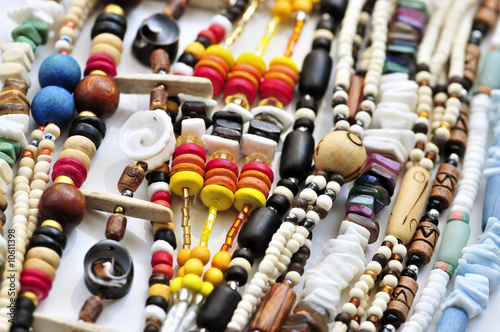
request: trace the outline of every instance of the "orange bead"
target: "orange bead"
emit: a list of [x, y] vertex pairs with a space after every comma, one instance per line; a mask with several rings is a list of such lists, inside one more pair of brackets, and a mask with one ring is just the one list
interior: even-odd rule
[[178, 172], [183, 171], [191, 171], [196, 173], [203, 177], [204, 173], [204, 169], [196, 165], [188, 163], [181, 163], [171, 168], [169, 175], [171, 177]]
[[173, 167], [179, 164], [187, 163], [191, 163], [197, 166], [198, 166], [204, 170], [205, 168], [205, 163], [202, 158], [194, 154], [184, 154], [177, 156], [172, 162], [172, 167]]
[[33, 159], [34, 157], [33, 153], [30, 151], [24, 151], [22, 157], [26, 157], [31, 158]]
[[306, 14], [310, 14], [312, 12], [313, 6], [313, 1], [311, 0], [294, 0], [293, 3], [293, 11], [302, 11], [306, 13]]
[[190, 257], [191, 253], [191, 249], [183, 249], [178, 253], [177, 258], [177, 262], [180, 267], [184, 266], [187, 261]]
[[232, 192], [234, 193], [235, 192], [237, 187], [235, 182], [228, 178], [224, 176], [214, 176], [206, 180], [204, 185], [206, 186], [211, 185], [219, 185], [224, 187], [228, 189]]
[[285, 21], [289, 19], [292, 13], [293, 9], [291, 2], [292, 1], [286, 0], [277, 0], [274, 5], [272, 9], [272, 12], [273, 16], [277, 16], [281, 21]]
[[250, 177], [246, 177], [244, 178], [239, 180], [237, 186], [237, 190], [243, 188], [251, 188], [255, 189], [259, 191], [266, 197], [268, 197], [270, 189], [268, 187], [265, 182], [256, 178]]
[[166, 264], [158, 264], [153, 267], [153, 274], [160, 273], [166, 276], [167, 276], [168, 279], [172, 279], [173, 275], [173, 271], [172, 267]]
[[217, 56], [212, 54], [207, 54], [209, 55], [205, 55], [202, 59], [206, 59], [211, 60], [216, 62], [224, 68], [225, 72], [227, 72], [227, 74], [230, 70], [230, 68], [228, 64], [221, 58]]
[[249, 73], [245, 71], [232, 71], [229, 75], [228, 79], [237, 78], [242, 78], [247, 80], [253, 84], [256, 89], [258, 89], [259, 85], [260, 82], [252, 75]]
[[212, 169], [207, 172], [206, 173], [204, 178], [207, 180], [212, 177], [215, 176], [224, 176], [229, 178], [235, 183], [237, 182], [237, 178], [235, 174], [230, 170], [222, 168], [216, 168]]
[[44, 126], [40, 126], [38, 129], [43, 132], [44, 131], [46, 127]]
[[247, 177], [251, 177], [256, 178], [265, 182], [269, 189], [271, 188], [272, 184], [272, 183], [268, 176], [265, 174], [259, 171], [254, 170], [251, 170], [241, 173], [239, 178], [240, 180]]
[[61, 50], [59, 53], [62, 54], [67, 55], [70, 53], [66, 50]]
[[299, 76], [296, 71], [284, 65], [278, 64], [273, 64], [275, 65], [271, 66], [268, 72], [275, 71], [277, 71], [285, 74], [291, 78], [295, 83], [297, 83], [299, 79]]
[[195, 70], [199, 68], [200, 67], [209, 67], [215, 69], [224, 77], [226, 77], [228, 73], [229, 72], [225, 70], [223, 66], [222, 66], [218, 63], [212, 60], [203, 58], [194, 66]]
[[72, 29], [75, 29], [76, 25], [75, 22], [71, 21], [68, 21], [63, 25]]
[[190, 258], [196, 258], [202, 261], [203, 263], [203, 265], [205, 265], [210, 261], [210, 257], [211, 255], [209, 249], [203, 246], [199, 245], [197, 246], [191, 250], [191, 253]]
[[162, 200], [158, 200], [151, 202], [153, 203], [164, 206], [164, 207], [171, 208], [170, 204], [166, 201]]
[[229, 252], [225, 251], [218, 251], [214, 256], [211, 263], [212, 267], [216, 268], [220, 270], [225, 274], [229, 264], [231, 260], [231, 255]]
[[44, 155], [49, 155], [51, 154], [51, 150], [47, 148], [45, 148], [41, 150], [41, 154]]
[[264, 79], [276, 79], [282, 81], [286, 83], [293, 89], [295, 88], [295, 83], [292, 79], [292, 78], [285, 74], [281, 72], [277, 71], [269, 71], [264, 75]]
[[249, 73], [253, 76], [260, 82], [262, 75], [258, 69], [251, 65], [246, 63], [241, 63], [243, 64], [237, 64], [234, 68], [233, 66], [233, 71], [244, 71]]

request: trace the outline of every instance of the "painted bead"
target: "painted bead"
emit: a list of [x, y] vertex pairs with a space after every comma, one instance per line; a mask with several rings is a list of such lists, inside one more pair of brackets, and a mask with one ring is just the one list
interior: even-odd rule
[[38, 77], [41, 87], [51, 86], [51, 85], [60, 87], [65, 89], [72, 93], [81, 79], [81, 71], [78, 64], [71, 56], [62, 54], [55, 54], [45, 59], [40, 66]]
[[35, 96], [32, 102], [32, 116], [39, 125], [45, 125], [50, 122], [54, 122], [57, 126], [62, 127], [66, 126], [72, 118], [74, 113], [75, 105], [73, 98], [67, 90], [56, 86], [49, 86], [40, 90]]

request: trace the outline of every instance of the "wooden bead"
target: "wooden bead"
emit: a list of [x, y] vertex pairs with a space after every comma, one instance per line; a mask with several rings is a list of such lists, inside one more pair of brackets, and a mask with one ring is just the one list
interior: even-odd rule
[[206, 180], [210, 179], [211, 177], [218, 176], [224, 176], [230, 178], [231, 180], [232, 181], [236, 183], [237, 182], [237, 178], [235, 174], [230, 170], [222, 168], [214, 168], [205, 173], [204, 178]]
[[355, 135], [346, 131], [336, 130], [326, 135], [318, 144], [314, 152], [314, 161], [316, 169], [339, 174], [344, 178], [345, 182], [349, 182], [359, 175], [363, 168], [367, 157], [364, 145], [360, 139]]
[[272, 184], [272, 183], [268, 176], [265, 174], [259, 171], [251, 170], [243, 172], [242, 172], [239, 177], [240, 180], [246, 177], [251, 177], [256, 178], [264, 182], [265, 182], [269, 189], [271, 188]]
[[91, 161], [94, 157], [96, 152], [96, 147], [94, 143], [88, 138], [84, 136], [79, 135], [69, 136], [66, 140], [63, 147], [64, 150], [69, 149], [73, 149], [78, 150], [86, 154], [89, 158]]
[[123, 43], [121, 39], [117, 36], [111, 33], [101, 33], [92, 39], [91, 46], [93, 46], [97, 44], [104, 43], [114, 47], [115, 48], [121, 53], [123, 50]]
[[95, 322], [101, 313], [104, 305], [103, 300], [100, 296], [92, 295], [86, 301], [82, 307], [79, 314], [79, 319], [83, 320], [83, 321], [91, 323], [95, 323]]
[[38, 270], [47, 274], [52, 281], [55, 279], [55, 268], [50, 264], [44, 260], [39, 258], [29, 258], [31, 259], [27, 259], [24, 263], [24, 269], [34, 269]]
[[232, 192], [234, 193], [236, 191], [237, 187], [235, 182], [228, 178], [223, 176], [213, 176], [205, 181], [204, 185], [205, 187], [211, 185], [219, 185], [224, 187], [228, 189]]
[[76, 109], [80, 112], [85, 111], [90, 111], [94, 113], [99, 117], [105, 118], [111, 116], [116, 110], [118, 106], [120, 92], [117, 85], [114, 80], [109, 77], [101, 75], [88, 75], [78, 84], [74, 92], [74, 97]]
[[47, 247], [39, 246], [29, 249], [26, 255], [26, 260], [33, 258], [36, 258], [41, 259], [45, 261], [51, 265], [54, 269], [58, 269], [60, 262], [60, 256], [53, 250]]
[[142, 162], [138, 162], [137, 165], [131, 164], [127, 166], [122, 173], [117, 186], [119, 192], [122, 193], [126, 190], [131, 190], [129, 191], [135, 192], [140, 185], [144, 179], [147, 168], [147, 164]]
[[176, 0], [174, 1], [170, 1], [168, 5], [163, 9], [163, 13], [170, 16], [176, 20], [180, 18], [183, 14], [188, 2], [188, 0]]
[[460, 108], [460, 113], [457, 122], [451, 131], [450, 136], [447, 142], [447, 145], [454, 144], [458, 145], [460, 147], [464, 150], [466, 149], [469, 124], [469, 106], [465, 103], [462, 102]]
[[477, 70], [479, 64], [479, 60], [481, 55], [480, 49], [478, 45], [471, 43], [466, 45], [466, 50], [464, 66], [464, 78], [468, 80], [471, 83], [475, 82]]
[[362, 76], [354, 75], [351, 81], [351, 85], [349, 91], [349, 96], [347, 101], [347, 105], [349, 109], [349, 113], [348, 120], [354, 123], [355, 119], [355, 116], [358, 110], [363, 97], [363, 85], [364, 79]]
[[55, 183], [47, 188], [40, 199], [38, 208], [39, 210], [39, 215], [42, 220], [51, 219], [58, 221], [66, 232], [71, 230], [79, 224], [83, 219], [85, 214], [86, 204], [83, 194], [74, 186], [63, 183]]
[[415, 234], [410, 248], [408, 252], [408, 256], [416, 255], [422, 259], [423, 264], [427, 264], [432, 256], [440, 234], [439, 230], [437, 226], [430, 222], [425, 221], [420, 223]]
[[91, 165], [91, 161], [88, 155], [83, 152], [79, 150], [73, 149], [65, 149], [58, 155], [58, 160], [64, 158], [73, 158], [79, 161], [83, 164], [87, 171], [89, 171]]
[[418, 285], [416, 281], [410, 277], [402, 276], [399, 280], [398, 286], [393, 290], [392, 297], [387, 307], [386, 314], [392, 314], [396, 316], [402, 323], [406, 321], [410, 309], [413, 303], [416, 293], [418, 289]]
[[447, 209], [450, 205], [454, 197], [455, 190], [460, 174], [460, 172], [457, 167], [447, 163], [443, 163], [439, 168], [436, 177], [434, 181], [429, 199], [436, 200], [440, 201], [442, 205], [443, 209]]
[[20, 104], [11, 103], [8, 103], [0, 105], [0, 116], [10, 114], [22, 114], [29, 115], [29, 110], [31, 109], [27, 106]]
[[255, 189], [259, 191], [267, 198], [269, 194], [269, 188], [265, 182], [257, 178], [250, 177], [247, 177], [240, 179], [237, 184], [237, 190], [243, 188], [251, 188]]
[[177, 172], [188, 171], [196, 173], [203, 177], [204, 175], [204, 169], [194, 164], [186, 163], [181, 163], [172, 167], [169, 174], [172, 179], [173, 175], [177, 173]]
[[485, 0], [482, 4], [478, 10], [474, 18], [474, 22], [484, 23], [490, 32], [494, 28], [499, 14], [500, 8], [500, 4], [495, 0]]
[[277, 331], [279, 329], [290, 312], [295, 302], [296, 296], [295, 292], [289, 286], [282, 283], [278, 283], [273, 285], [266, 295], [254, 316], [250, 325], [250, 329], [253, 331]]
[[18, 79], [12, 78], [5, 80], [5, 82], [2, 91], [4, 92], [13, 90], [18, 91], [25, 95], [27, 94], [28, 89], [28, 85], [23, 81]]
[[168, 53], [163, 49], [159, 48], [161, 49], [157, 49], [151, 53], [150, 59], [152, 71], [156, 74], [161, 70], [165, 71], [166, 73], [170, 73], [170, 61]]
[[120, 64], [121, 60], [121, 54], [120, 50], [116, 47], [112, 45], [105, 43], [100, 43], [92, 45], [88, 56], [92, 56], [96, 54], [104, 54], [110, 57], [114, 62], [117, 67]]
[[418, 166], [412, 166], [406, 173], [402, 183], [388, 223], [387, 234], [392, 235], [401, 240], [404, 245], [407, 245], [411, 240], [418, 226], [419, 220], [425, 207], [427, 197], [430, 190], [430, 174], [425, 168]]
[[122, 214], [118, 214], [116, 213], [109, 216], [106, 227], [105, 233], [106, 239], [112, 239], [116, 241], [121, 241], [125, 234], [127, 223], [127, 218]]
[[155, 88], [151, 91], [150, 98], [150, 110], [152, 110], [161, 109], [165, 111], [167, 110], [168, 94], [163, 85], [159, 85], [161, 86]]

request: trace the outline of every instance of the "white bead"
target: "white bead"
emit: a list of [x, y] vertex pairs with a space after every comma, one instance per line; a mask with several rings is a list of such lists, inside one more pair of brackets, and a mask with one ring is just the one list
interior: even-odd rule
[[306, 108], [301, 108], [297, 110], [294, 115], [294, 119], [296, 120], [300, 118], [306, 118], [314, 122], [316, 118], [316, 115], [313, 110]]
[[295, 271], [290, 271], [285, 275], [285, 279], [291, 280], [294, 286], [295, 286], [299, 284], [301, 279], [301, 277], [299, 273]]
[[318, 214], [315, 211], [311, 210], [306, 213], [306, 217], [307, 219], [311, 219], [315, 224], [318, 224], [320, 220], [320, 218]]
[[361, 323], [359, 328], [362, 330], [365, 330], [369, 332], [376, 332], [376, 328], [372, 322], [368, 321], [365, 321]]
[[72, 51], [72, 46], [69, 42], [65, 40], [60, 39], [56, 41], [55, 46], [56, 52], [59, 53], [62, 51], [66, 51], [69, 53], [73, 52]]
[[457, 116], [454, 115], [454, 114], [446, 112], [441, 120], [446, 121], [451, 125], [449, 126], [454, 126], [456, 124], [457, 120]]
[[332, 199], [329, 196], [325, 195], [319, 195], [316, 201], [316, 205], [322, 207], [328, 211], [330, 210], [333, 205]]
[[265, 257], [259, 265], [258, 271], [265, 274], [269, 277], [273, 274], [273, 271], [275, 267], [273, 263]]
[[422, 142], [426, 143], [427, 141], [427, 135], [426, 135], [422, 133], [417, 133], [416, 135], [415, 133], [415, 138], [416, 142]]
[[274, 256], [278, 258], [279, 258], [281, 254], [281, 250], [273, 246], [273, 247], [270, 246], [266, 249], [265, 254], [270, 256]]
[[361, 289], [357, 288], [351, 288], [349, 292], [349, 296], [350, 298], [354, 297], [359, 299], [363, 299], [365, 296], [366, 295]]
[[[251, 264], [245, 259], [241, 257], [237, 257], [232, 259], [231, 260], [228, 267], [237, 266], [243, 267], [247, 272], [249, 274], [250, 274], [251, 268]], [[275, 257], [274, 255], [273, 257]]]
[[364, 86], [363, 91], [364, 96], [368, 96], [372, 95], [373, 96], [377, 96], [378, 94], [378, 86], [374, 84], [368, 84]]
[[293, 202], [294, 196], [292, 191], [286, 187], [282, 186], [278, 186], [274, 189], [273, 194], [281, 195], [285, 197], [291, 203]]
[[428, 158], [424, 158], [419, 162], [419, 166], [423, 167], [424, 168], [430, 172], [434, 167], [434, 163]]
[[420, 82], [424, 80], [429, 82], [430, 81], [432, 77], [430, 72], [426, 71], [421, 71], [417, 73], [416, 77], [416, 81], [420, 83]]
[[362, 274], [364, 275], [361, 275], [360, 280], [361, 281], [366, 283], [370, 289], [372, 289], [374, 285], [374, 282], [371, 276], [366, 274]]
[[348, 121], [344, 120], [340, 120], [335, 123], [335, 129], [339, 129], [348, 131], [350, 128], [350, 123]]
[[293, 253], [297, 252], [300, 248], [300, 243], [298, 242], [294, 239], [290, 239], [284, 247], [288, 249]]
[[453, 95], [460, 95], [461, 92], [463, 88], [461, 84], [456, 82], [452, 82], [448, 87], [448, 94]]
[[368, 128], [370, 125], [371, 121], [371, 117], [369, 113], [365, 111], [358, 111], [356, 114], [355, 119], [360, 121], [363, 122], [365, 128]]
[[305, 188], [300, 192], [299, 197], [305, 199], [310, 205], [314, 204], [317, 198], [317, 193], [313, 190], [310, 188]]
[[[298, 226], [297, 228], [296, 226], [295, 233], [297, 233], [301, 235], [305, 238], [307, 238], [309, 235], [309, 230], [308, 230], [303, 226]], [[292, 237], [293, 239], [293, 236]]]
[[400, 271], [402, 271], [402, 269], [403, 267], [401, 262], [397, 260], [390, 260], [388, 263], [388, 267], [390, 268], [394, 268]]
[[332, 99], [334, 100], [338, 98], [342, 98], [347, 101], [348, 99], [348, 95], [346, 91], [342, 90], [337, 90], [333, 95]]
[[383, 310], [384, 311], [386, 310], [388, 302], [381, 298], [375, 298], [372, 303], [372, 306], [376, 306]]
[[394, 288], [397, 286], [398, 282], [398, 281], [397, 277], [391, 274], [386, 274], [380, 283], [382, 287], [386, 285], [391, 287]]
[[363, 292], [363, 293], [367, 294], [370, 289], [366, 283], [361, 281], [359, 281], [355, 283], [354, 287], [357, 288], [361, 289]]
[[382, 271], [382, 267], [380, 263], [376, 261], [372, 261], [367, 265], [367, 269], [372, 271], [375, 272], [376, 275], [379, 275], [381, 272]]
[[173, 256], [174, 254], [174, 250], [172, 246], [167, 241], [161, 240], [158, 240], [154, 241], [152, 246], [151, 249], [151, 255], [152, 255], [157, 252], [165, 252]]
[[181, 74], [179, 75], [193, 76], [194, 70], [193, 68], [181, 62], [175, 62], [171, 67], [171, 73], [177, 75]]
[[381, 291], [380, 291], [376, 293], [374, 303], [376, 299], [377, 300], [380, 300], [385, 302], [386, 304], [389, 303], [390, 299], [390, 295], [388, 293]]
[[289, 212], [297, 216], [299, 221], [303, 221], [306, 216], [306, 212], [303, 210], [299, 208], [292, 208]]
[[353, 124], [349, 129], [350, 132], [354, 134], [361, 139], [363, 138], [364, 134], [364, 128], [357, 124]]
[[145, 320], [149, 318], [153, 317], [157, 319], [162, 322], [166, 319], [167, 315], [163, 309], [155, 305], [148, 305], [144, 308], [143, 313], [143, 319]]
[[447, 99], [445, 104], [447, 108], [448, 107], [454, 107], [458, 109], [460, 108], [461, 104], [460, 100], [458, 98], [454, 97], [451, 97]]
[[325, 178], [326, 177], [320, 176], [315, 176], [312, 182], [318, 185], [319, 189], [321, 190], [325, 189], [327, 182]]
[[383, 317], [383, 312], [381, 308], [372, 305], [368, 310], [367, 314], [369, 315], [367, 316], [376, 315], [379, 319]]
[[[305, 237], [303, 233], [295, 233], [296, 234], [292, 235], [292, 238], [290, 239], [295, 241], [300, 245], [298, 246], [303, 246], [305, 242], [306, 238], [309, 235], [307, 234], [306, 233]], [[303, 228], [302, 226], [299, 227]]]
[[425, 153], [423, 150], [416, 148], [415, 148], [411, 150], [410, 155], [410, 159], [415, 162], [419, 162], [421, 160], [425, 157]]
[[155, 182], [148, 186], [148, 196], [151, 197], [157, 192], [162, 191], [164, 191], [170, 193], [169, 184], [166, 182], [158, 181], [160, 182]]
[[357, 312], [357, 308], [353, 303], [347, 302], [342, 307], [342, 312], [349, 314], [351, 317], [355, 316]]
[[398, 254], [402, 256], [400, 257], [405, 257], [407, 253], [407, 247], [402, 244], [396, 244], [393, 249], [392, 251], [394, 254]]
[[388, 260], [391, 257], [392, 253], [391, 249], [385, 246], [380, 246], [377, 251], [377, 253], [383, 254]]
[[350, 116], [349, 115], [349, 109], [347, 105], [345, 104], [337, 104], [333, 109], [333, 116], [335, 117], [338, 115], [343, 115], [346, 117]]

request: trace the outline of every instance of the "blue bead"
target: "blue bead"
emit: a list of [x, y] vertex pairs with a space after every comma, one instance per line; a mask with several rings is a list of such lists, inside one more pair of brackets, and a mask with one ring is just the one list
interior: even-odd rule
[[444, 312], [439, 322], [436, 332], [465, 332], [468, 322], [468, 317], [465, 311], [459, 308], [453, 307], [448, 307]]
[[500, 216], [500, 174], [489, 177], [486, 188], [483, 208], [482, 225], [483, 232], [486, 226], [487, 222], [490, 217], [496, 217]]
[[31, 111], [34, 119], [38, 125], [45, 125], [50, 122], [53, 122], [61, 128], [70, 122], [74, 114], [75, 106], [72, 95], [65, 89], [55, 86], [48, 86], [40, 90], [35, 96], [31, 105]]
[[57, 86], [65, 89], [72, 93], [81, 79], [81, 71], [78, 64], [71, 56], [62, 54], [55, 54], [45, 59], [40, 66], [38, 78], [41, 87], [53, 86]]

